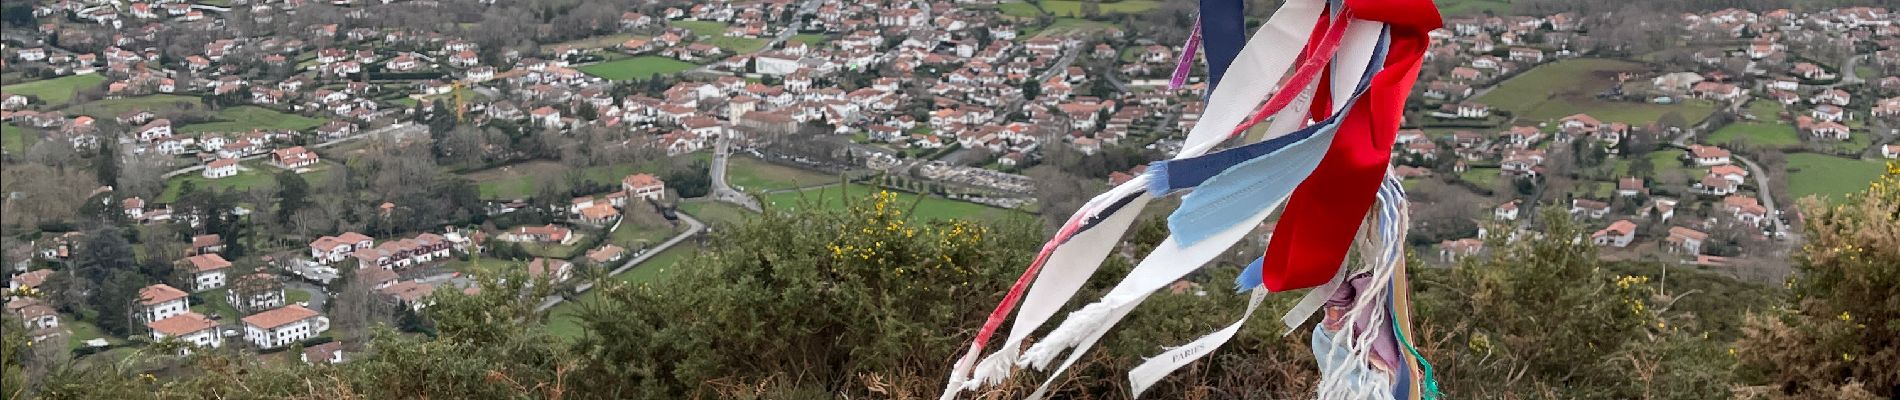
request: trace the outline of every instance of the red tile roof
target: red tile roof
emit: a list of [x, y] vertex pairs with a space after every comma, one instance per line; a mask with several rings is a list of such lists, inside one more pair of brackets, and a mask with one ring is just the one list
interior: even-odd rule
[[288, 305], [283, 307], [244, 317], [243, 322], [247, 325], [267, 330], [274, 329], [288, 324], [318, 316], [318, 313], [298, 305]]
[[171, 301], [185, 298], [189, 295], [183, 291], [165, 284], [155, 284], [141, 289], [139, 293], [141, 304], [148, 306], [156, 305]]
[[194, 312], [186, 312], [165, 319], [145, 324], [154, 331], [170, 336], [182, 336], [208, 329], [216, 328], [218, 323], [209, 319], [202, 315]]

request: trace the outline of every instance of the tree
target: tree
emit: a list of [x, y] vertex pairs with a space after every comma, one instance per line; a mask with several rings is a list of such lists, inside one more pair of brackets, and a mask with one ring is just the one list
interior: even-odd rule
[[98, 151], [93, 161], [93, 169], [95, 173], [95, 179], [100, 183], [106, 185], [112, 185], [116, 183], [119, 175], [120, 163], [117, 150], [116, 140], [104, 139], [98, 141]]
[[1628, 175], [1632, 177], [1647, 178], [1652, 176], [1655, 171], [1654, 163], [1647, 157], [1642, 156], [1632, 157], [1627, 171]]
[[132, 305], [139, 299], [139, 290], [151, 283], [146, 278], [136, 272], [129, 270], [119, 270], [111, 272], [93, 296], [91, 302], [93, 307], [97, 312], [93, 322], [104, 331], [119, 336], [135, 335], [141, 327], [134, 318], [135, 310]]
[[1889, 398], [1900, 394], [1900, 376], [1893, 373], [1894, 362], [1900, 355], [1900, 273], [1900, 234], [1900, 218], [1892, 211], [1900, 207], [1900, 173], [1891, 172], [1900, 165], [1890, 164], [1889, 173], [1873, 182], [1865, 191], [1847, 196], [1842, 206], [1831, 206], [1809, 197], [1802, 202], [1807, 242], [1794, 257], [1797, 275], [1788, 282], [1794, 294], [1785, 307], [1751, 314], [1736, 352], [1762, 394], [1784, 395], [1788, 398]]
[[277, 185], [277, 202], [276, 219], [281, 222], [288, 223], [297, 212], [302, 210], [307, 206], [310, 187], [300, 174], [287, 170], [278, 173], [275, 177]]
[[1570, 240], [1585, 236], [1585, 228], [1554, 207], [1543, 214], [1545, 240], [1520, 240], [1508, 245], [1498, 237], [1487, 241], [1487, 247], [1497, 248], [1489, 258], [1470, 257], [1453, 267], [1445, 280], [1418, 279], [1416, 299], [1437, 306], [1417, 308], [1419, 316], [1433, 326], [1444, 329], [1442, 337], [1422, 337], [1421, 342], [1441, 341], [1464, 344], [1443, 347], [1433, 354], [1447, 390], [1461, 392], [1460, 397], [1483, 398], [1521, 397], [1544, 392], [1534, 388], [1564, 388], [1562, 399], [1606, 394], [1609, 386], [1627, 379], [1619, 373], [1596, 367], [1614, 355], [1615, 346], [1643, 335], [1643, 325], [1654, 319], [1641, 298], [1636, 296], [1635, 284], [1600, 268], [1594, 245], [1587, 240]]

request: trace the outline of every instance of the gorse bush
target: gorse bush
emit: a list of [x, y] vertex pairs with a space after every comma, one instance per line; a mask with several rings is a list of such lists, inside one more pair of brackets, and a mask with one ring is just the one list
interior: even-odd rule
[[[770, 211], [712, 235], [703, 251], [678, 263], [663, 281], [642, 286], [596, 277], [596, 293], [579, 300], [583, 336], [569, 341], [550, 336], [535, 305], [557, 285], [532, 283], [519, 271], [483, 280], [479, 291], [439, 290], [423, 314], [431, 336], [377, 328], [371, 340], [352, 344], [349, 363], [309, 366], [282, 352], [258, 356], [232, 346], [176, 359], [162, 343], [66, 361], [28, 345], [22, 329], [4, 329], [4, 398], [91, 399], [253, 398], [266, 399], [674, 399], [935, 398], [948, 368], [1044, 238], [1028, 220], [1004, 224], [910, 218], [908, 203], [879, 192], [836, 211]], [[1809, 245], [1796, 256], [1801, 275], [1784, 289], [1759, 287], [1669, 264], [1600, 262], [1579, 225], [1556, 213], [1545, 216], [1541, 233], [1488, 242], [1489, 251], [1446, 268], [1413, 264], [1418, 349], [1435, 365], [1440, 388], [1448, 398], [1561, 399], [1887, 398], [1900, 383], [1895, 341], [1900, 335], [1900, 191], [1891, 175], [1840, 207], [1806, 206]], [[1126, 372], [1147, 357], [1230, 323], [1244, 308], [1246, 298], [1226, 293], [1239, 267], [1218, 261], [1138, 307], [1051, 389], [1059, 398], [1127, 398]], [[1304, 327], [1287, 336], [1274, 318], [1298, 299], [1298, 294], [1275, 295], [1228, 345], [1149, 389], [1150, 398], [1274, 399], [1308, 397], [1317, 378]], [[1140, 222], [1077, 298], [1096, 299], [1166, 236], [1165, 219], [1155, 215]], [[970, 398], [1021, 398], [1047, 375], [1025, 371], [999, 387]]]
[[1846, 202], [1831, 206], [1814, 199], [1805, 199], [1800, 206], [1805, 220], [1805, 244], [1794, 257], [1797, 275], [1787, 283], [1795, 299], [1785, 307], [1749, 316], [1739, 354], [1748, 375], [1763, 385], [1749, 391], [1762, 397], [1831, 398], [1889, 398], [1900, 395], [1900, 163], [1890, 163], [1887, 174], [1873, 182], [1866, 191], [1849, 195]]

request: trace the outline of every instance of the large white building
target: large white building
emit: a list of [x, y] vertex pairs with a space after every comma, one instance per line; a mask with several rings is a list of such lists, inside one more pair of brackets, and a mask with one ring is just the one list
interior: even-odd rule
[[188, 293], [165, 284], [155, 284], [141, 289], [139, 293], [139, 316], [146, 322], [160, 321], [189, 311]]
[[[219, 334], [218, 323], [194, 312], [185, 312], [162, 320], [146, 323], [147, 327], [151, 329], [151, 335], [154, 340], [164, 340], [168, 338], [176, 338], [180, 341], [198, 348], [217, 348], [223, 345], [223, 336]], [[192, 347], [188, 346], [179, 350], [179, 356], [190, 354]]]
[[184, 268], [192, 274], [192, 289], [195, 293], [224, 287], [226, 283], [226, 273], [233, 264], [216, 253], [207, 253], [186, 258], [179, 263], [179, 267]]
[[321, 334], [329, 328], [330, 322], [328, 318], [296, 304], [283, 307], [256, 314], [243, 318], [245, 339], [258, 347], [267, 349], [281, 347]]

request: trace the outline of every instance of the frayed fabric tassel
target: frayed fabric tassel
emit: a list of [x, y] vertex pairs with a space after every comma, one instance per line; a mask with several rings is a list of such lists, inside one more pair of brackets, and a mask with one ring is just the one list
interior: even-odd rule
[[1145, 188], [1151, 197], [1162, 197], [1167, 195], [1172, 190], [1168, 179], [1171, 162], [1165, 160], [1150, 163], [1146, 171], [1141, 176], [1146, 176]]
[[1001, 383], [1010, 376], [1019, 357], [1020, 349], [1013, 347], [1006, 347], [990, 355], [977, 364], [970, 379], [964, 386], [964, 390], [975, 390], [987, 385], [993, 385]]
[[1107, 300], [1089, 305], [1072, 313], [1043, 340], [1033, 345], [1016, 364], [1044, 371], [1052, 361], [1065, 350], [1074, 347], [1082, 341], [1086, 335], [1093, 333], [1108, 317], [1111, 307]]

